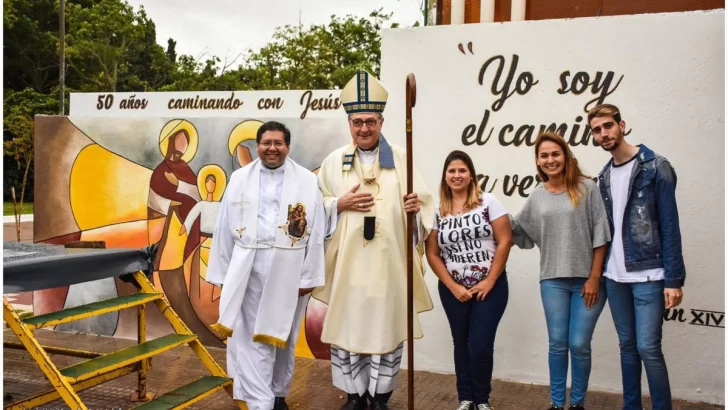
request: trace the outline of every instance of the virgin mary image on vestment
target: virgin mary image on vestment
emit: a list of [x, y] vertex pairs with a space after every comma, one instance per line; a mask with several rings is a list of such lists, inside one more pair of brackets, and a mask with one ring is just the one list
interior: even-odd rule
[[288, 235], [297, 238], [303, 238], [306, 231], [307, 222], [306, 217], [305, 205], [301, 203], [297, 203], [295, 206], [291, 205], [288, 206], [288, 228], [287, 226]]

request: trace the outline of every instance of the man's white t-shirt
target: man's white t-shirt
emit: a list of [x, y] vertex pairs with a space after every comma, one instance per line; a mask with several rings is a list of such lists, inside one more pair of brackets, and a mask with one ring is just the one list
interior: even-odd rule
[[610, 177], [613, 214], [614, 232], [611, 244], [611, 250], [608, 257], [607, 267], [604, 276], [617, 282], [628, 283], [642, 282], [664, 280], [664, 268], [659, 268], [637, 271], [627, 272], [625, 265], [624, 247], [622, 236], [623, 224], [629, 190], [630, 178], [636, 162], [636, 156], [626, 162], [616, 166], [612, 164]]

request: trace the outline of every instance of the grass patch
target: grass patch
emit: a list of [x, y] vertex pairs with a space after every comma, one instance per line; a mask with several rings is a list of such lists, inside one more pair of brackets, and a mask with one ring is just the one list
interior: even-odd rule
[[[14, 210], [12, 202], [4, 202], [3, 207], [3, 215], [5, 216], [10, 215], [14, 215]], [[21, 214], [33, 214], [34, 210], [33, 203], [31, 202], [29, 203], [24, 203], [21, 210]]]

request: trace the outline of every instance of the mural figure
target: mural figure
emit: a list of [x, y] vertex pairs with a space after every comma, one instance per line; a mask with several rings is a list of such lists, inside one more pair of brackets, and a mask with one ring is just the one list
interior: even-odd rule
[[[197, 189], [197, 177], [188, 164], [196, 152], [198, 140], [197, 132], [194, 126], [187, 120], [172, 120], [165, 125], [160, 134], [159, 146], [164, 159], [153, 171], [149, 184], [148, 215], [150, 234], [150, 244], [161, 241], [159, 249], [158, 259], [155, 265], [159, 270], [169, 270], [177, 268], [185, 261], [200, 242], [199, 220], [195, 222], [189, 230], [182, 255], [174, 255], [174, 249], [168, 249], [168, 240], [173, 239], [173, 235], [168, 235], [171, 225], [181, 224], [195, 205], [201, 199]], [[159, 226], [163, 222], [164, 226], [160, 233]]]
[[205, 199], [199, 202], [191, 209], [179, 231], [179, 235], [183, 235], [191, 230], [195, 221], [200, 220], [200, 234], [201, 238], [211, 238], [219, 208], [219, 201], [224, 191], [226, 182], [224, 178], [218, 185], [217, 179], [222, 175], [225, 179], [225, 172], [217, 165], [207, 165], [199, 171], [198, 180], [204, 181], [199, 188], [201, 196], [204, 195]]
[[[201, 217], [193, 218], [189, 227], [184, 226], [193, 208], [201, 201], [201, 192], [207, 194], [206, 190], [198, 189], [198, 177], [189, 165], [198, 148], [198, 131], [191, 122], [183, 119], [174, 119], [165, 124], [159, 135], [159, 149], [164, 158], [162, 162], [155, 167], [150, 178], [148, 204], [148, 221], [150, 244], [160, 242], [159, 250], [155, 262], [155, 285], [160, 286], [167, 295], [172, 306], [193, 332], [197, 333], [203, 342], [213, 345], [222, 345], [218, 337], [213, 334], [205, 323], [216, 316], [216, 307], [211, 303], [205, 304], [199, 299], [202, 292], [200, 281], [200, 245], [203, 238], [200, 231]], [[203, 292], [210, 295], [209, 299], [212, 303], [214, 289], [206, 287]], [[179, 234], [183, 229], [187, 234]], [[193, 293], [197, 297], [189, 297]]]

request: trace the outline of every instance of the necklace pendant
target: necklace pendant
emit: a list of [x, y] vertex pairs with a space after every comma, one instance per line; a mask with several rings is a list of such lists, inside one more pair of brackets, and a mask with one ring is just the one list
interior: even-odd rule
[[374, 177], [370, 178], [364, 178], [364, 182], [366, 185], [370, 185], [374, 183], [376, 180], [376, 178]]

